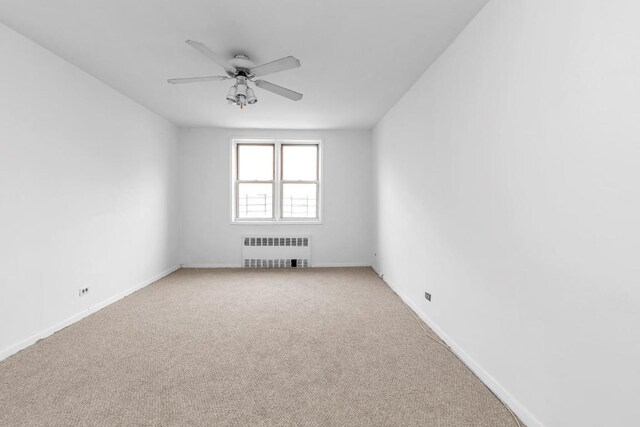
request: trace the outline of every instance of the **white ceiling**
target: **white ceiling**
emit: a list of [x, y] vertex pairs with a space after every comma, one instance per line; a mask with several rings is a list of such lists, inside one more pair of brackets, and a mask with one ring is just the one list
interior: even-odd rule
[[[371, 128], [448, 45], [488, 0], [238, 0], [1, 0], [0, 5], [0, 21], [96, 77], [127, 96], [180, 126], [206, 126], [252, 128], [290, 128], [294, 129]], [[242, 110], [225, 102], [225, 95], [233, 81], [172, 85], [165, 82], [167, 78], [224, 74], [218, 66], [183, 42], [188, 39], [200, 40], [218, 53], [230, 58], [234, 53], [246, 53], [256, 65], [292, 54], [300, 60], [302, 67], [262, 78], [303, 93], [305, 97], [297, 103], [256, 88], [259, 103]]]

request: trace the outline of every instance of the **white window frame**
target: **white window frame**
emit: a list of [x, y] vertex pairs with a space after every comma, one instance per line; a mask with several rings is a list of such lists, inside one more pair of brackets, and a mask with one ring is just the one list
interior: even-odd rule
[[[231, 158], [231, 165], [230, 188], [231, 224], [262, 224], [266, 225], [299, 224], [322, 224], [323, 188], [322, 169], [323, 141], [319, 139], [263, 139], [232, 137], [230, 146]], [[236, 197], [238, 185], [237, 172], [238, 160], [237, 156], [239, 144], [260, 145], [274, 145], [274, 180], [272, 201], [274, 218], [237, 218], [238, 202]], [[284, 145], [318, 145], [317, 165], [318, 177], [317, 181], [284, 181], [282, 167], [282, 153]], [[317, 218], [282, 218], [283, 205], [282, 194], [284, 184], [289, 182], [308, 183], [317, 183]]]

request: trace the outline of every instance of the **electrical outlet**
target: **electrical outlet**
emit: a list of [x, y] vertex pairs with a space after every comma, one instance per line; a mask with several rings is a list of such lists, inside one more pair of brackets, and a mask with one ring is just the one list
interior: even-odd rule
[[427, 292], [425, 292], [425, 299], [429, 301], [431, 301], [431, 294]]
[[79, 296], [82, 296], [88, 293], [89, 292], [89, 288], [87, 287], [88, 288], [83, 288], [79, 289]]

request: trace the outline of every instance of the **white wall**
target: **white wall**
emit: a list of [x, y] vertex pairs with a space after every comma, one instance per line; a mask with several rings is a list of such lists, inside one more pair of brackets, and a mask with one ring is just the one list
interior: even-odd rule
[[[266, 233], [274, 234], [281, 233], [311, 234], [312, 238], [312, 262], [314, 266], [371, 265], [371, 131], [301, 131], [245, 130], [203, 128], [193, 128], [180, 130], [179, 154], [180, 162], [180, 219], [181, 223], [180, 242], [181, 263], [186, 266], [240, 266], [241, 256], [240, 238], [243, 234]], [[245, 225], [231, 224], [230, 198], [231, 184], [230, 160], [231, 137], [295, 138], [304, 139], [323, 138], [323, 223], [316, 225]]]
[[[640, 414], [640, 327], [640, 24], [640, 2], [580, 0], [492, 0], [449, 48], [374, 129], [374, 142], [377, 269], [466, 357], [502, 397], [509, 400], [530, 425], [567, 426], [637, 425]], [[430, 304], [423, 297], [427, 289], [434, 297]]]
[[[0, 211], [0, 359], [71, 322], [114, 299], [166, 272], [177, 264], [177, 194], [177, 128], [75, 67], [0, 24]], [[80, 298], [77, 291], [82, 287], [90, 287], [90, 293]]]

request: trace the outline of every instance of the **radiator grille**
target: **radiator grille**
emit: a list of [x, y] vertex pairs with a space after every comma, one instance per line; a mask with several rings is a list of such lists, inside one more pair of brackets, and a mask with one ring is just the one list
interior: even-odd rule
[[242, 267], [247, 268], [306, 268], [310, 266], [311, 251], [311, 240], [309, 236], [274, 236], [246, 235], [242, 237]]
[[305, 268], [309, 267], [309, 259], [295, 259], [297, 260], [287, 259], [251, 259], [245, 258], [243, 261], [243, 268], [291, 268], [294, 260], [295, 262], [296, 266], [292, 268], [294, 268]]
[[309, 246], [309, 238], [305, 237], [244, 237], [244, 246], [272, 247], [276, 246], [283, 247], [305, 247]]

